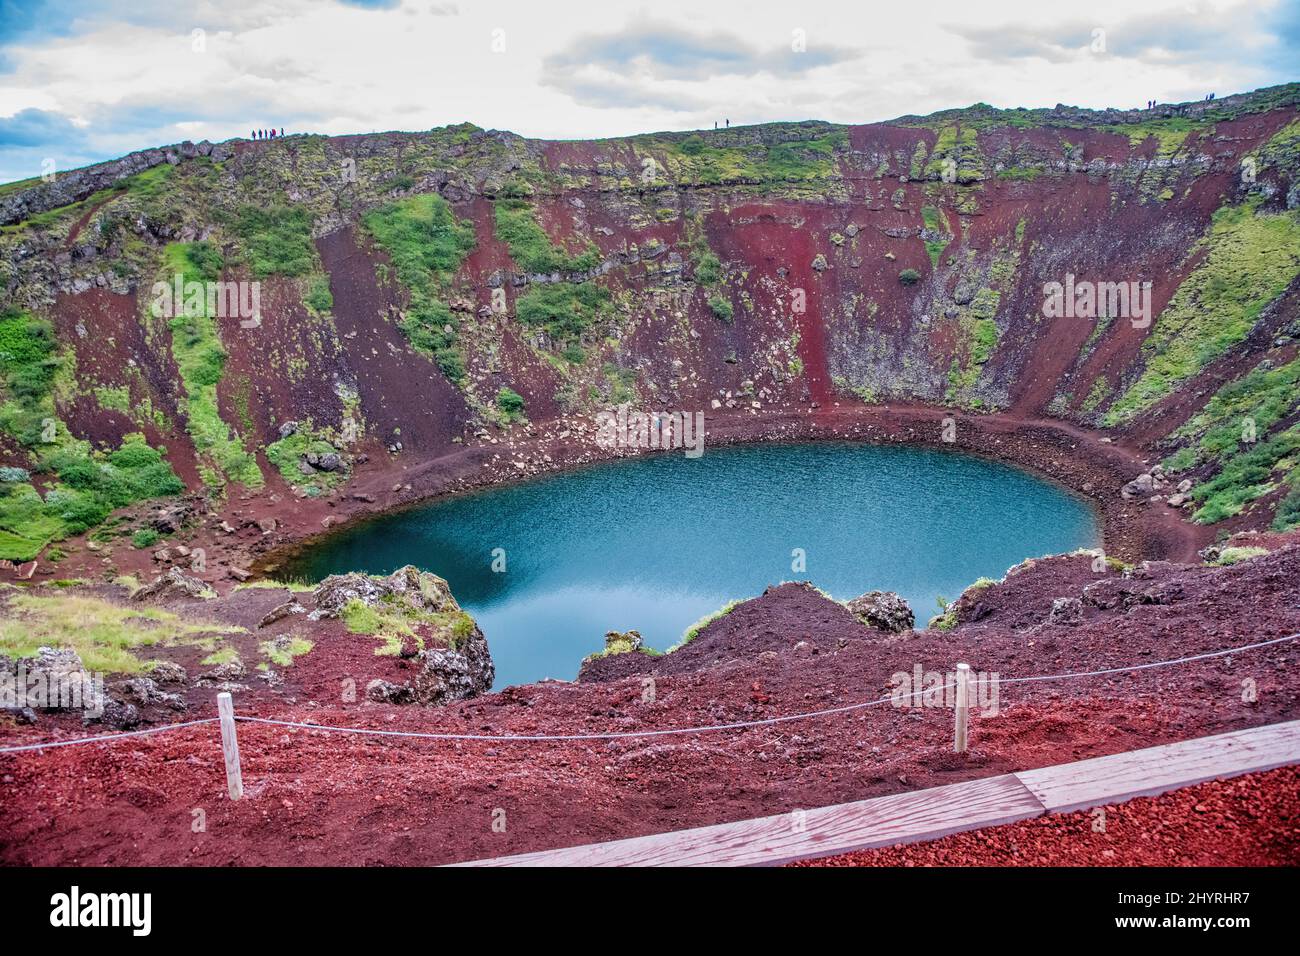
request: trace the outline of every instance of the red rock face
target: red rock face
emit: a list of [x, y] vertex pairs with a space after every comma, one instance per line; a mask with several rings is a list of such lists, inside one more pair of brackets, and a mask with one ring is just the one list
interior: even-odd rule
[[[351, 211], [315, 243], [335, 301], [329, 321], [316, 320], [302, 305], [303, 282], [264, 280], [264, 325], [254, 335], [225, 322], [219, 329], [228, 356], [219, 409], [255, 452], [277, 439], [280, 424], [297, 419], [337, 428], [345, 416], [340, 391], [356, 395], [364, 428], [355, 452], [375, 455], [399, 440], [407, 461], [435, 459], [480, 430], [474, 405], [490, 407], [503, 386], [520, 393], [533, 423], [588, 412], [617, 397], [651, 408], [803, 409], [859, 400], [1001, 410], [1026, 418], [1051, 415], [1090, 424], [1104, 407], [1086, 404], [1097, 390], [1114, 393], [1142, 371], [1151, 329], [1043, 314], [1043, 285], [1071, 274], [1092, 281], [1149, 281], [1156, 318], [1200, 259], [1197, 247], [1215, 210], [1239, 197], [1239, 163], [1295, 118], [1294, 106], [1238, 116], [1194, 133], [1169, 156], [1110, 127], [973, 125], [967, 147], [977, 152], [981, 178], [960, 188], [935, 177], [933, 162], [950, 127], [879, 124], [849, 127], [822, 180], [756, 183], [744, 173], [717, 182], [681, 184], [668, 172], [645, 184], [638, 177], [648, 156], [670, 171], [679, 159], [668, 141], [537, 142], [506, 138], [511, 153], [562, 185], [531, 197], [534, 219], [555, 246], [573, 255], [594, 244], [607, 264], [595, 281], [614, 295], [614, 308], [584, 339], [584, 365], [571, 368], [553, 344], [518, 322], [514, 312], [527, 280], [494, 229], [493, 169], [470, 162], [457, 180], [440, 173], [426, 184], [447, 194], [457, 216], [473, 223], [475, 245], [450, 283], [469, 378], [456, 387], [396, 328], [409, 297]], [[184, 425], [184, 400], [164, 330], [144, 333], [138, 298], [94, 289], [60, 295], [50, 313], [88, 378], [111, 380], [116, 369], [134, 360], [144, 376], [137, 395], [166, 414], [147, 436], [165, 445], [185, 481], [195, 484], [197, 455]], [[1262, 315], [1256, 333], [1124, 428], [1147, 450], [1195, 414], [1213, 392], [1267, 358], [1288, 361], [1296, 347], [1269, 345], [1300, 302], [1296, 287]], [[61, 412], [76, 434], [109, 444], [139, 426], [80, 397], [64, 398]], [[326, 140], [341, 154], [412, 149], [418, 136], [386, 134]], [[717, 285], [697, 283], [692, 258], [699, 247], [713, 251], [723, 265]], [[251, 177], [277, 153], [243, 148], [229, 163], [239, 177]], [[979, 356], [970, 324], [976, 314], [992, 318], [997, 340]], [[712, 144], [747, 146], [778, 134], [757, 129], [727, 131]], [[69, 231], [64, 248], [75, 250], [92, 238], [94, 207]], [[730, 305], [731, 321], [714, 318], [711, 297]], [[1031, 166], [1039, 172], [1023, 179], [1002, 174]], [[624, 376], [631, 391], [614, 389], [610, 376]], [[917, 273], [914, 285], [899, 281], [904, 269]]]

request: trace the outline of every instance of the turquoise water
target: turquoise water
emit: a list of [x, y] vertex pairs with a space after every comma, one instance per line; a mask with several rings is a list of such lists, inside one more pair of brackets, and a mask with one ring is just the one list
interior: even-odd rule
[[[1094, 546], [1101, 540], [1095, 515], [1084, 501], [1025, 472], [963, 454], [920, 449], [822, 443], [709, 449], [697, 460], [676, 453], [625, 461], [439, 501], [342, 531], [281, 572], [311, 580], [350, 569], [382, 574], [409, 562], [447, 578], [459, 602], [480, 624], [497, 665], [497, 688], [546, 678], [573, 678], [583, 657], [602, 648], [605, 631], [638, 629], [652, 647], [667, 649], [696, 620], [733, 599], [750, 597], [783, 580], [809, 580], [841, 601], [871, 589], [895, 590], [911, 603], [921, 627], [936, 612], [938, 595], [953, 598], [980, 576], [998, 577], [1024, 558]], [[806, 570], [792, 569], [796, 547], [806, 554]], [[504, 573], [492, 568], [495, 549], [504, 549]]]

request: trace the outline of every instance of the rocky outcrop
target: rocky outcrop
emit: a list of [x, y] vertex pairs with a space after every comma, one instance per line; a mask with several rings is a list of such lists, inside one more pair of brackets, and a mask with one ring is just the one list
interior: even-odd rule
[[1192, 479], [1184, 479], [1175, 486], [1165, 474], [1162, 466], [1157, 464], [1148, 471], [1140, 474], [1121, 488], [1120, 496], [1126, 500], [1135, 500], [1140, 499], [1154, 501], [1164, 500], [1170, 507], [1191, 507], [1193, 502], [1189, 493], [1193, 486]]
[[355, 600], [370, 606], [386, 600], [410, 610], [437, 613], [460, 609], [444, 579], [408, 564], [386, 576], [376, 576], [355, 572], [328, 576], [314, 590], [315, 608], [308, 617], [313, 620], [338, 617], [346, 606]]
[[26, 189], [18, 190], [0, 200], [0, 225], [8, 225], [30, 218], [35, 215], [80, 201], [96, 192], [110, 187], [124, 179], [164, 163], [176, 164], [182, 160], [202, 156], [209, 156], [219, 163], [231, 155], [231, 147], [221, 144], [213, 144], [205, 140], [197, 144], [187, 141], [173, 146], [136, 151], [118, 159], [65, 172], [56, 171], [45, 181]]
[[[315, 590], [315, 609], [307, 616], [313, 620], [340, 617], [353, 601], [369, 607], [382, 606], [384, 615], [415, 635], [424, 646], [410, 655], [417, 672], [407, 684], [380, 681], [369, 684], [366, 695], [372, 700], [437, 706], [489, 691], [495, 677], [495, 669], [485, 637], [472, 618], [461, 609], [444, 578], [408, 565], [383, 578], [355, 572], [327, 577]], [[405, 636], [397, 635], [403, 647], [408, 644]]]
[[642, 650], [643, 642], [641, 634], [637, 630], [631, 630], [624, 632], [610, 631], [606, 633], [604, 655], [626, 653]]
[[906, 601], [894, 592], [872, 591], [846, 602], [845, 606], [863, 625], [891, 634], [900, 633], [913, 629], [915, 625], [915, 614]]
[[207, 599], [215, 596], [215, 592], [203, 581], [187, 575], [178, 568], [173, 567], [152, 582], [141, 587], [131, 595], [131, 600], [136, 601], [170, 600], [179, 598], [198, 599]]
[[4, 707], [6, 711], [14, 712], [20, 723], [35, 723], [38, 711], [57, 712], [80, 712], [86, 723], [99, 723], [113, 729], [122, 730], [134, 728], [142, 720], [139, 711], [134, 704], [109, 694], [105, 689], [102, 675], [87, 670], [77, 652], [70, 648], [40, 647], [34, 657], [14, 660], [0, 654], [0, 676], [15, 692], [14, 707]]

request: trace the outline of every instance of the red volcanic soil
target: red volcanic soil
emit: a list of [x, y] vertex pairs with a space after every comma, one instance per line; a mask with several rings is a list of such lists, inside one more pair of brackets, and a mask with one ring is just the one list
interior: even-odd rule
[[[1076, 760], [1296, 718], [1300, 713], [1297, 643], [1284, 643], [1171, 667], [1114, 673], [1091, 678], [1002, 685], [998, 714], [974, 718], [968, 754], [951, 754], [951, 714], [944, 708], [898, 708], [885, 704], [828, 716], [720, 732], [573, 741], [463, 741], [371, 736], [249, 723], [239, 724], [246, 801], [226, 800], [217, 727], [211, 724], [122, 741], [0, 756], [0, 862], [8, 864], [431, 864], [588, 843], [816, 807]], [[340, 700], [340, 682], [351, 676], [360, 688], [371, 676], [373, 639], [322, 634], [320, 647], [285, 670], [281, 694], [240, 695], [236, 706], [243, 715], [385, 731], [501, 736], [612, 733], [685, 728], [793, 715], [888, 697], [893, 674], [914, 667], [946, 672], [959, 659], [1004, 678], [1122, 667], [1213, 651], [1300, 632], [1300, 545], [1292, 541], [1270, 555], [1222, 569], [1153, 563], [1125, 574], [1093, 571], [1086, 556], [1033, 562], [988, 591], [983, 616], [950, 632], [930, 631], [888, 636], [862, 626], [801, 584], [777, 587], [705, 628], [690, 646], [689, 669], [655, 658], [626, 674], [588, 673], [577, 683], [546, 682], [430, 709]], [[42, 717], [37, 726], [0, 728], [0, 746], [86, 733], [76, 721]], [[1069, 625], [1048, 619], [1054, 597], [1084, 596], [1081, 621]], [[188, 718], [212, 715], [210, 700], [192, 699]], [[193, 832], [194, 810], [202, 810], [206, 830]]]
[[928, 842], [870, 850], [790, 864], [807, 866], [1300, 866], [1300, 767], [1292, 766], [1218, 781], [1211, 781], [1154, 797], [1138, 798], [1113, 807], [1056, 815], [954, 835]]

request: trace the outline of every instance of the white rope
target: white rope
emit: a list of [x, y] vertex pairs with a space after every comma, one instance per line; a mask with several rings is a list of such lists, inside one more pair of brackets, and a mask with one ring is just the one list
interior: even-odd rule
[[[753, 728], [850, 712], [892, 702], [896, 697], [892, 695], [874, 700], [797, 714], [747, 721], [683, 728], [584, 734], [544, 735], [487, 735], [415, 732], [348, 727], [235, 715], [237, 721], [328, 732], [422, 739], [489, 742], [555, 742], [655, 737]], [[1168, 666], [1230, 655], [1298, 639], [1300, 632], [1283, 637], [1175, 659], [1091, 671], [999, 679], [998, 684], [1006, 684], [1081, 678]], [[97, 743], [178, 729], [217, 721], [218, 717], [198, 720], [138, 731], [1, 748], [0, 753], [9, 753], [88, 743]], [[949, 682], [936, 687], [907, 694], [911, 698], [947, 689], [955, 683]]]
[[0, 753], [10, 753], [68, 746], [86, 743], [101, 743], [124, 738], [148, 735], [193, 726], [217, 722], [219, 718], [211, 717], [191, 721], [134, 731], [100, 735], [56, 741], [50, 741], [19, 746], [0, 747]]
[[1005, 684], [1095, 676], [1147, 669], [1230, 655], [1239, 652], [1282, 643], [1300, 638], [1300, 633], [1274, 639], [1217, 651], [1194, 655], [1172, 660], [1130, 665], [1102, 670], [1015, 678], [999, 679], [999, 684]]
[[[441, 740], [508, 742], [532, 742], [602, 740], [677, 735], [759, 727], [853, 711], [893, 701], [892, 695], [880, 699], [816, 711], [757, 720], [697, 727], [658, 730], [559, 735], [487, 735], [449, 734], [378, 730], [296, 722], [235, 715], [238, 721], [334, 732]], [[1298, 634], [1214, 652], [1170, 660], [1087, 672], [1077, 672], [1000, 680], [998, 684], [1059, 679], [1070, 679], [1177, 664], [1236, 653], [1300, 638]], [[907, 695], [913, 698], [954, 687], [954, 681], [921, 692], [915, 691]]]
[[444, 740], [507, 742], [530, 742], [600, 740], [677, 735], [757, 727], [848, 712], [890, 702], [895, 698], [891, 697], [805, 713], [749, 721], [693, 727], [638, 731], [558, 735], [482, 735], [431, 733], [377, 730], [334, 726], [235, 715], [237, 721], [277, 725], [323, 731]]

